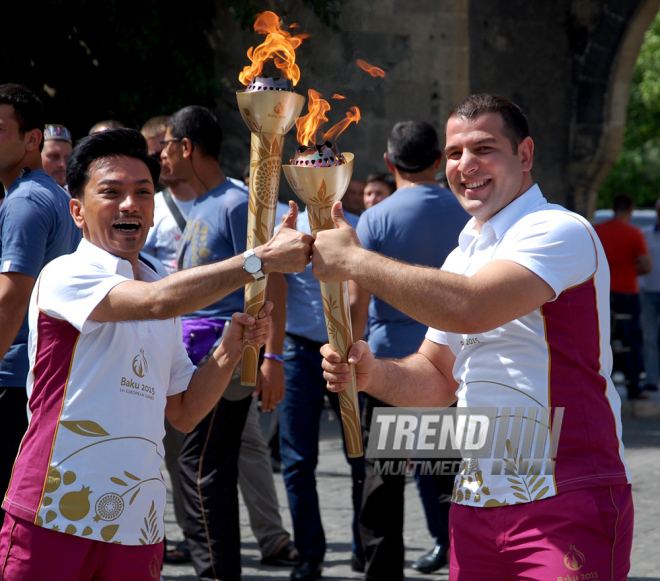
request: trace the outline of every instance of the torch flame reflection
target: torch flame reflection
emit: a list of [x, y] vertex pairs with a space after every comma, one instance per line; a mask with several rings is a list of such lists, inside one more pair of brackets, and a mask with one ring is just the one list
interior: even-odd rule
[[373, 77], [378, 77], [383, 78], [387, 75], [384, 70], [374, 66], [361, 59], [356, 60], [358, 66], [362, 69], [368, 73]]
[[[323, 99], [321, 94], [313, 89], [309, 89], [308, 94], [308, 114], [296, 120], [297, 134], [297, 140], [301, 145], [312, 146], [318, 142], [316, 137], [320, 127], [328, 120], [326, 114], [330, 109], [329, 103]], [[346, 114], [346, 118], [342, 120], [327, 131], [323, 136], [323, 141], [335, 141], [340, 134], [353, 122], [357, 123], [361, 118], [360, 112], [357, 106], [352, 106]], [[335, 94], [334, 98], [339, 97]]]
[[[308, 38], [308, 34], [293, 35], [282, 29], [279, 18], [276, 14], [270, 11], [266, 11], [257, 16], [254, 26], [255, 31], [267, 37], [257, 48], [251, 47], [246, 53], [253, 65], [244, 67], [243, 71], [239, 74], [239, 81], [246, 86], [262, 72], [265, 62], [272, 59], [275, 65], [281, 72], [283, 77], [291, 80], [295, 87], [300, 78], [300, 69], [295, 63], [295, 49], [299, 47], [304, 38]], [[295, 24], [289, 28], [295, 28]]]

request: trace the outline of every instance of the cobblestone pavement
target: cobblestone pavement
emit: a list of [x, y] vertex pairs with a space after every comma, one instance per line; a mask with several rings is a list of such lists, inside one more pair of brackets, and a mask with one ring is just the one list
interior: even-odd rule
[[[660, 581], [660, 471], [660, 419], [654, 418], [624, 417], [624, 440], [626, 447], [626, 457], [632, 473], [636, 518], [631, 570], [629, 581]], [[323, 574], [324, 579], [360, 579], [364, 576], [350, 570], [350, 530], [351, 514], [349, 470], [342, 451], [338, 424], [325, 418], [323, 422], [317, 478], [323, 522], [328, 545]], [[406, 579], [421, 581], [427, 579], [442, 581], [448, 579], [447, 568], [433, 574], [421, 575], [410, 567], [419, 557], [431, 548], [432, 542], [425, 525], [423, 512], [414, 482], [411, 478], [406, 487], [405, 539], [406, 549]], [[244, 581], [260, 581], [268, 579], [289, 579], [290, 568], [268, 567], [261, 565], [257, 543], [251, 532], [245, 508], [241, 503], [240, 524], [241, 528], [243, 577]], [[192, 566], [165, 564], [162, 574], [162, 580], [197, 581]], [[291, 532], [291, 524], [282, 477], [278, 474], [275, 478], [281, 513], [285, 527]], [[175, 541], [182, 537], [175, 523], [170, 505], [166, 520], [168, 540]]]

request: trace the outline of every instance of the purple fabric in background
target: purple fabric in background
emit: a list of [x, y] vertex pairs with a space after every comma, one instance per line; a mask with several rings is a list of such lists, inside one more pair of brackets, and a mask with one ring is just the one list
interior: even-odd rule
[[217, 340], [221, 337], [226, 321], [222, 320], [206, 318], [201, 318], [197, 319], [182, 319], [183, 333], [183, 341], [191, 361], [195, 365], [207, 355]]

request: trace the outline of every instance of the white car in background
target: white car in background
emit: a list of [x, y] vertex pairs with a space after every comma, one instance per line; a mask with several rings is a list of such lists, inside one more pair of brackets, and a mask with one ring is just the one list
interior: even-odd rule
[[[633, 210], [631, 223], [639, 228], [654, 224], [658, 221], [658, 214], [654, 209], [646, 208], [637, 208]], [[594, 211], [594, 216], [591, 222], [595, 225], [603, 222], [612, 219], [614, 215], [614, 211], [611, 209], [602, 209]]]

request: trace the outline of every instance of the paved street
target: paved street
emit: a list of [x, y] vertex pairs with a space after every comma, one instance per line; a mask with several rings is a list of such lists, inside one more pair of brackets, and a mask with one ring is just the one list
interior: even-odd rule
[[[660, 452], [660, 418], [640, 418], [624, 417], [624, 438], [627, 460], [633, 473], [636, 517], [631, 571], [629, 581], [660, 581]], [[359, 579], [363, 576], [350, 570], [350, 480], [348, 467], [343, 457], [338, 424], [325, 418], [323, 422], [320, 461], [317, 475], [322, 515], [328, 544], [323, 579]], [[406, 488], [406, 511], [405, 532], [406, 554], [406, 579], [417, 580], [433, 579], [439, 581], [447, 579], [447, 568], [435, 574], [421, 575], [412, 570], [411, 564], [431, 547], [431, 539], [426, 529], [423, 513], [414, 481], [410, 480]], [[247, 581], [260, 581], [268, 579], [289, 579], [290, 568], [265, 567], [259, 563], [260, 557], [256, 541], [251, 533], [245, 508], [241, 505], [241, 523], [243, 579]], [[165, 564], [163, 571], [163, 580], [197, 581], [191, 566]], [[276, 474], [275, 479], [284, 525], [291, 531], [291, 525], [282, 478]], [[181, 538], [170, 507], [166, 520], [168, 538], [175, 540]], [[653, 415], [647, 410], [636, 415]]]

